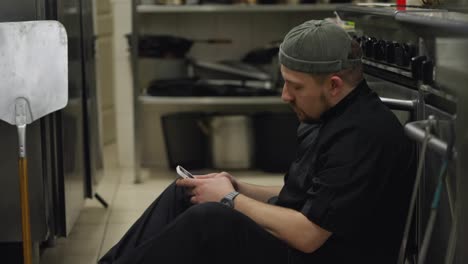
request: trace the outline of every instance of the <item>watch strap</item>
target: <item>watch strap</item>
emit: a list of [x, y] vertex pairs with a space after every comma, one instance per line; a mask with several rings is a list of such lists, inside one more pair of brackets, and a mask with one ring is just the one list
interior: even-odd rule
[[234, 191], [230, 193], [225, 196], [224, 198], [228, 199], [233, 201], [240, 193], [236, 191]]
[[231, 207], [229, 208], [234, 208], [234, 200], [240, 193], [236, 191], [233, 191], [222, 198], [220, 202], [225, 205]]

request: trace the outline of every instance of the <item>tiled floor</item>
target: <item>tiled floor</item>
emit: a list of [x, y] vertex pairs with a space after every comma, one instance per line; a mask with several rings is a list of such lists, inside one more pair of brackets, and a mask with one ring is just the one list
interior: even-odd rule
[[[103, 179], [96, 190], [109, 204], [109, 208], [105, 209], [95, 200], [87, 200], [78, 220], [67, 238], [59, 238], [55, 247], [46, 249], [42, 255], [40, 264], [93, 264], [117, 242], [144, 210], [177, 176], [173, 170], [142, 170], [143, 184], [134, 184], [132, 171], [118, 168], [112, 158], [114, 151], [112, 147], [105, 150], [106, 162]], [[233, 171], [232, 174], [244, 181], [256, 184], [277, 185], [282, 184], [282, 174], [268, 174], [256, 171]]]

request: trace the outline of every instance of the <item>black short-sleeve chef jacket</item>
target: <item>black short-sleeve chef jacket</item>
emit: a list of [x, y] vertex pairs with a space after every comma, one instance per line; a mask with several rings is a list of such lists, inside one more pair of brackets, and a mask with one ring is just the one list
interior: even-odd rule
[[406, 136], [400, 123], [394, 114], [382, 103], [377, 95], [362, 81], [353, 91], [335, 106], [324, 113], [316, 124], [301, 124], [298, 130], [299, 149], [297, 158], [291, 166], [285, 178], [285, 184], [275, 204], [282, 206], [292, 208], [301, 212], [314, 223], [331, 232], [332, 236], [315, 252], [307, 254], [291, 249], [290, 256], [290, 263], [309, 263], [313, 264], [332, 263], [395, 263], [401, 240], [409, 202], [415, 171], [414, 147]]

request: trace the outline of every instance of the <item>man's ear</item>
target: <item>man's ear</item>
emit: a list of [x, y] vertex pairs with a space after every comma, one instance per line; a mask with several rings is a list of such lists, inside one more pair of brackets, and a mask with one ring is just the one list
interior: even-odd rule
[[330, 79], [330, 95], [332, 95], [332, 97], [335, 97], [341, 94], [344, 88], [344, 82], [341, 77], [337, 76], [338, 75], [333, 75]]

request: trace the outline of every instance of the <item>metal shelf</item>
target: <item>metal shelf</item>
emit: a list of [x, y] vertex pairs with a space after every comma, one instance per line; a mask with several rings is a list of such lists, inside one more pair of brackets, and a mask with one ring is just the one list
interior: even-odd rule
[[237, 4], [235, 5], [138, 5], [136, 9], [138, 13], [176, 13], [189, 12], [193, 13], [230, 12], [297, 12], [330, 11], [334, 11], [339, 4], [305, 4], [289, 5], [285, 4], [269, 5], [251, 5]]
[[466, 36], [468, 33], [468, 15], [454, 12], [446, 12], [445, 11], [421, 13], [407, 14], [402, 13], [396, 15], [395, 19], [398, 21], [420, 26], [425, 28], [431, 31], [435, 29], [443, 32], [445, 34], [462, 34]]
[[139, 95], [139, 101], [144, 104], [152, 104], [157, 103], [158, 105], [165, 104], [174, 104], [197, 105], [282, 105], [286, 103], [281, 100], [280, 96], [262, 96], [240, 97], [231, 96], [227, 97], [177, 97], [157, 96]]
[[131, 49], [131, 57], [133, 80], [133, 105], [134, 109], [133, 128], [133, 139], [135, 146], [134, 156], [135, 172], [134, 182], [139, 183], [142, 181], [140, 171], [140, 147], [141, 123], [145, 121], [141, 119], [142, 108], [146, 105], [152, 105], [170, 108], [174, 106], [180, 106], [187, 109], [193, 106], [195, 108], [222, 108], [226, 105], [228, 109], [245, 108], [260, 109], [267, 108], [280, 108], [287, 107], [286, 103], [282, 102], [280, 95], [276, 96], [227, 97], [159, 97], [142, 95], [140, 90], [139, 71], [138, 41], [140, 33], [140, 24], [143, 20], [160, 15], [182, 15], [186, 14], [215, 15], [221, 14], [221, 20], [224, 14], [250, 14], [254, 15], [261, 14], [286, 14], [292, 16], [296, 13], [313, 17], [320, 18], [331, 16], [338, 6], [349, 5], [347, 4], [303, 4], [254, 5], [241, 4], [227, 5], [173, 5], [139, 4], [140, 0], [129, 0], [132, 4], [132, 26]]
[[402, 69], [392, 65], [386, 65], [381, 62], [375, 62], [371, 60], [366, 59], [362, 59], [362, 61], [364, 64], [372, 66], [378, 68], [395, 73], [409, 78], [413, 78], [413, 76], [412, 72], [408, 69]]

